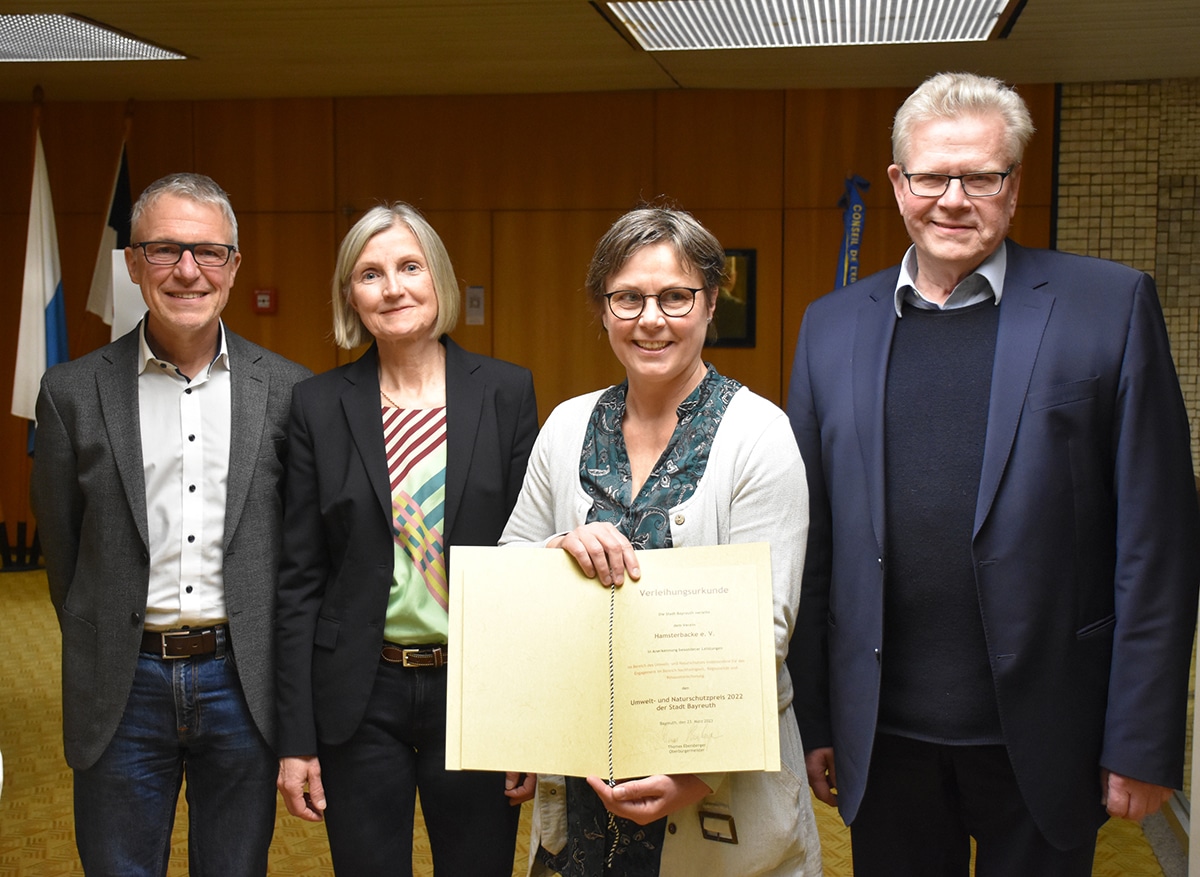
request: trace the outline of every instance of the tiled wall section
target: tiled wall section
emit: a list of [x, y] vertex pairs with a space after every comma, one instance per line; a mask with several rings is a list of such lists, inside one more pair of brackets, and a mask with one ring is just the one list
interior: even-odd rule
[[1057, 247], [1062, 250], [1114, 259], [1146, 271], [1155, 277], [1187, 406], [1191, 415], [1193, 467], [1200, 472], [1200, 79], [1119, 83], [1070, 84], [1062, 86], [1057, 232]]

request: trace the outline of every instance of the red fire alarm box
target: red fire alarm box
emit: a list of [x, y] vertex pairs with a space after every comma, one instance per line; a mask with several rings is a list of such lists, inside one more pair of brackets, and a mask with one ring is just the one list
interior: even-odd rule
[[253, 290], [252, 306], [255, 313], [260, 314], [275, 314], [277, 310], [277, 304], [278, 294], [276, 288], [261, 288]]

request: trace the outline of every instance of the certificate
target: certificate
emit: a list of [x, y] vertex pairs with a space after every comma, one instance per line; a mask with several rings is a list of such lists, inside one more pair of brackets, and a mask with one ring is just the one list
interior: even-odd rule
[[524, 546], [493, 548], [458, 546], [451, 549], [446, 767], [621, 778], [660, 774], [779, 769], [778, 705], [769, 545], [756, 543], [638, 552], [642, 576], [612, 590], [585, 576], [566, 551]]

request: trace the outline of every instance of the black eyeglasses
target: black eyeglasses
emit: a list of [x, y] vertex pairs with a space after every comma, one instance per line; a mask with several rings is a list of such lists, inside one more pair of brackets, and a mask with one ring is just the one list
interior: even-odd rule
[[237, 249], [235, 245], [203, 242], [191, 244], [173, 241], [147, 241], [132, 244], [133, 247], [141, 248], [148, 263], [156, 265], [168, 266], [177, 264], [185, 251], [191, 252], [193, 259], [197, 265], [204, 267], [220, 267], [225, 265]]
[[684, 317], [693, 309], [696, 295], [704, 288], [667, 288], [657, 295], [649, 295], [631, 290], [620, 290], [604, 294], [611, 312], [617, 319], [628, 320], [634, 319], [642, 314], [647, 299], [656, 299], [660, 312], [669, 317]]
[[920, 197], [940, 197], [946, 193], [952, 181], [958, 180], [962, 187], [964, 194], [970, 197], [989, 197], [998, 194], [1002, 189], [1005, 180], [1013, 171], [1016, 165], [1010, 165], [1004, 172], [980, 172], [958, 175], [931, 173], [910, 173], [902, 171], [902, 175], [907, 179], [911, 194]]

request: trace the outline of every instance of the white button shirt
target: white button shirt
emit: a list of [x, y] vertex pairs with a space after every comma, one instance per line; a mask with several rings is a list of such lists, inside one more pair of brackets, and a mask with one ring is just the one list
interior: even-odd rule
[[144, 319], [140, 331], [138, 398], [148, 526], [150, 569], [145, 629], [166, 630], [183, 626], [200, 627], [227, 622], [223, 580], [223, 547], [231, 424], [231, 377], [223, 324], [219, 326], [217, 355], [209, 366], [190, 381], [173, 364], [156, 358], [147, 344]]

